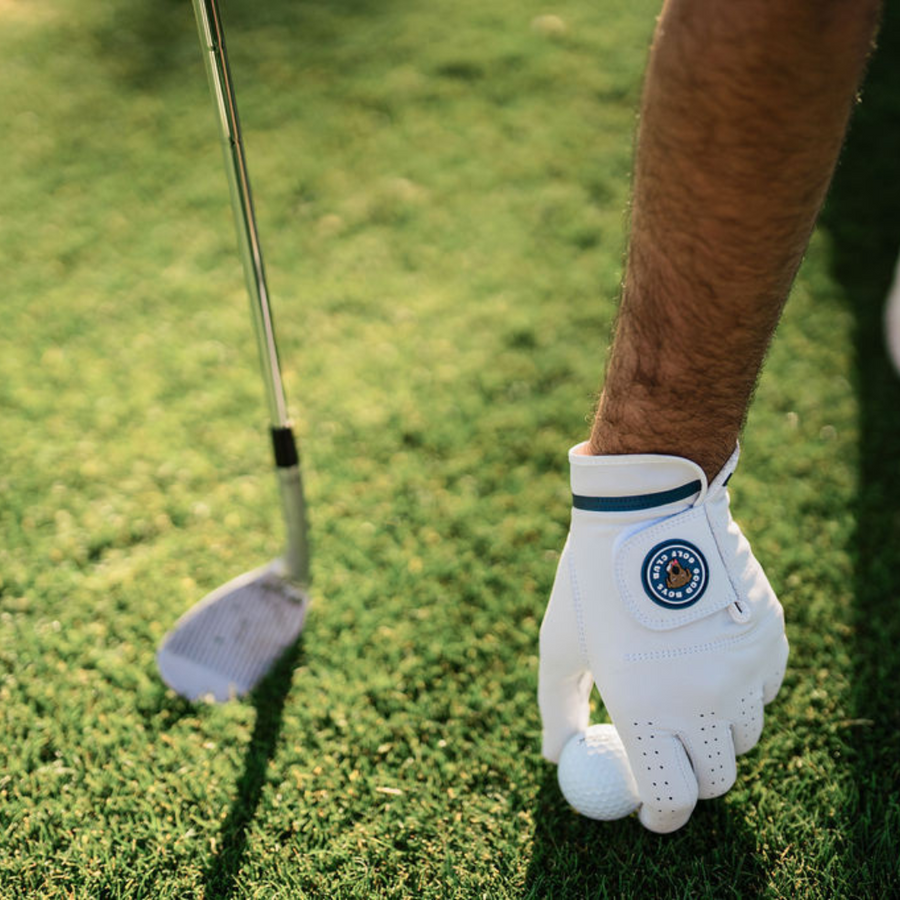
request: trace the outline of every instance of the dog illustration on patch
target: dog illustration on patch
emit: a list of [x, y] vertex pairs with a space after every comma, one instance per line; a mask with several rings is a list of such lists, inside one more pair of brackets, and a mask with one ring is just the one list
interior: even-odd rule
[[669, 589], [676, 589], [686, 586], [691, 580], [693, 575], [692, 571], [684, 566], [677, 560], [677, 559], [673, 559], [666, 565], [666, 570], [667, 574], [666, 583]]

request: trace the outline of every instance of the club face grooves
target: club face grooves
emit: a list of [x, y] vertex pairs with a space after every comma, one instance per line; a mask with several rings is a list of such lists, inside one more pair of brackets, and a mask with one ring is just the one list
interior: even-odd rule
[[274, 564], [236, 578], [213, 592], [184, 615], [162, 642], [157, 655], [158, 666], [164, 681], [181, 695], [193, 700], [209, 697], [221, 702], [246, 694], [260, 682], [297, 638], [304, 624], [308, 602], [305, 593], [284, 580]]

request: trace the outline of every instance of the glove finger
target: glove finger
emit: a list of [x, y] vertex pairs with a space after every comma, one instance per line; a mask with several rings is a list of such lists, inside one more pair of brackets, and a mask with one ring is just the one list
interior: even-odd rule
[[782, 635], [782, 645], [778, 662], [770, 674], [764, 681], [762, 698], [764, 704], [770, 703], [776, 696], [780, 688], [784, 678], [789, 651], [788, 642], [786, 636]]
[[557, 763], [563, 748], [572, 736], [587, 729], [589, 722], [589, 698], [593, 682], [590, 672], [582, 670], [569, 675], [541, 659], [538, 696], [542, 722], [542, 755], [549, 761]]
[[758, 690], [747, 694], [741, 699], [739, 711], [732, 725], [732, 737], [736, 754], [744, 754], [754, 747], [759, 740], [764, 725], [763, 690]]
[[701, 724], [698, 731], [686, 738], [691, 761], [698, 785], [698, 795], [700, 799], [709, 799], [720, 796], [728, 791], [733, 785], [736, 778], [736, 757], [730, 722], [713, 719], [704, 719], [705, 724]]
[[633, 727], [620, 731], [637, 785], [642, 804], [639, 815], [641, 823], [651, 831], [662, 833], [674, 832], [688, 821], [698, 798], [698, 784], [685, 749], [678, 737], [670, 733], [656, 729], [649, 723], [645, 728], [636, 722]]

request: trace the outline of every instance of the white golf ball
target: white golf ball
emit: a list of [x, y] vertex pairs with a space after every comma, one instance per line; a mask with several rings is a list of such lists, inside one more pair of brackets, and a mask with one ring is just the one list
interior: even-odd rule
[[571, 806], [582, 815], [596, 820], [609, 821], [625, 817], [635, 811], [640, 804], [637, 788], [623, 745], [614, 726], [610, 724], [597, 724], [572, 737], [563, 749], [558, 766], [558, 780], [562, 794]]

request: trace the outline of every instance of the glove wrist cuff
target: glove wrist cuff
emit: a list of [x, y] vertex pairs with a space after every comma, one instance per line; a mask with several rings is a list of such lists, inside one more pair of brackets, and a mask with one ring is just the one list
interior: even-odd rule
[[569, 452], [570, 478], [574, 508], [587, 511], [606, 513], [632, 513], [647, 510], [654, 516], [671, 514], [673, 505], [680, 510], [702, 504], [709, 496], [717, 494], [725, 487], [737, 464], [740, 451], [738, 446], [710, 485], [702, 468], [692, 461], [682, 457], [658, 454], [590, 455], [583, 453], [587, 442], [571, 447]]
[[581, 444], [569, 450], [570, 480], [575, 508], [596, 512], [638, 512], [644, 510], [654, 510], [675, 504], [682, 508], [702, 502], [707, 492], [707, 480], [702, 468], [689, 460], [680, 457], [652, 454], [591, 456], [578, 452], [585, 446]]

